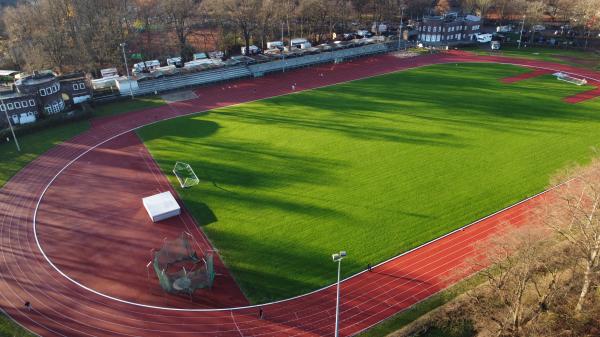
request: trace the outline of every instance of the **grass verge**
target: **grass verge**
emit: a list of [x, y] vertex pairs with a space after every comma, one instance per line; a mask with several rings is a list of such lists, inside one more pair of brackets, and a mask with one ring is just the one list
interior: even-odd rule
[[24, 329], [7, 316], [4, 313], [0, 312], [0, 336], [5, 337], [32, 337], [37, 336]]
[[[360, 337], [384, 337], [407, 326], [419, 318], [448, 303], [460, 295], [480, 285], [485, 282], [485, 278], [478, 273], [436, 294], [393, 316], [381, 323], [358, 335]], [[423, 335], [417, 335], [421, 337], [448, 336], [448, 333], [440, 329], [433, 329]]]
[[[501, 56], [521, 58], [539, 60], [564, 64], [572, 66], [598, 70], [600, 70], [600, 56], [596, 53], [592, 51], [587, 51], [567, 49], [535, 47], [518, 48], [514, 46], [510, 46], [506, 45], [498, 52], [493, 53]], [[480, 55], [489, 55], [491, 51], [488, 49], [472, 48], [466, 49]]]
[[16, 147], [12, 138], [7, 139], [2, 139], [0, 145], [0, 180], [0, 188], [15, 174], [22, 168], [37, 157], [56, 145], [63, 142], [88, 129], [89, 125], [89, 121], [80, 121], [56, 126], [33, 133], [22, 135], [17, 138], [21, 147], [21, 152], [17, 151]]

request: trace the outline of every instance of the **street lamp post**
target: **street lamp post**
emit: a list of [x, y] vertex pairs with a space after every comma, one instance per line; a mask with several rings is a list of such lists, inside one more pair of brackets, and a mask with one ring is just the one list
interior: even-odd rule
[[[285, 72], [285, 64], [284, 41], [284, 24], [282, 20], [281, 25], [281, 39], [282, 47], [281, 52], [283, 65], [282, 70], [282, 72]], [[290, 46], [291, 44], [291, 37], [290, 39]], [[291, 45], [289, 51], [291, 52]]]
[[400, 25], [398, 31], [398, 50], [400, 50], [401, 44], [401, 38], [403, 26], [403, 14], [405, 7], [404, 5], [401, 6], [401, 10]]
[[[20, 152], [21, 150], [20, 146], [17, 139], [14, 131], [13, 126], [8, 115], [6, 107], [4, 111], [5, 112], [5, 116], [9, 125], [14, 141], [18, 151]], [[1, 98], [0, 100], [0, 106], [3, 106], [4, 104], [3, 100]]]
[[127, 60], [125, 50], [126, 43], [120, 43], [120, 46], [122, 49], [123, 56], [126, 70], [129, 88], [131, 98], [134, 99], [134, 95], [132, 89], [130, 74], [128, 68]]
[[341, 252], [332, 254], [332, 257], [333, 261], [338, 263], [337, 283], [336, 304], [335, 330], [335, 337], [339, 337], [339, 314], [340, 292], [340, 281], [341, 267], [341, 263], [342, 259], [346, 257], [346, 251], [339, 251]]
[[527, 16], [523, 15], [522, 26], [521, 28], [519, 42], [518, 47], [520, 50], [521, 46], [522, 38], [523, 34], [525, 18]]

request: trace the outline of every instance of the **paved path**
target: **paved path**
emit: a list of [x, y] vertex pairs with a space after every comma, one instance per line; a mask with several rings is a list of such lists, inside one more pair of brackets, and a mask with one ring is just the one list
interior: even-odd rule
[[[194, 112], [287, 93], [295, 81], [297, 91], [429, 64], [465, 62], [500, 62], [561, 71], [598, 79], [600, 73], [553, 63], [451, 52], [408, 59], [397, 58], [392, 55], [375, 56], [337, 65], [325, 65], [254, 79], [244, 79], [227, 84], [197, 89], [198, 99], [94, 121], [90, 130], [48, 151], [17, 174], [0, 191], [0, 307], [23, 326], [43, 336], [333, 336], [335, 304], [335, 288], [329, 287], [302, 297], [263, 306], [264, 316], [259, 320], [257, 308], [227, 309], [205, 309], [215, 303], [199, 303], [200, 311], [156, 309], [159, 302], [129, 289], [132, 284], [113, 287], [94, 282], [95, 278], [115, 279], [110, 270], [96, 270], [95, 258], [120, 263], [111, 252], [115, 249], [122, 249], [118, 241], [130, 244], [139, 238], [129, 236], [129, 230], [120, 231], [114, 223], [106, 224], [103, 216], [91, 217], [92, 211], [77, 214], [81, 210], [72, 203], [88, 198], [109, 182], [112, 193], [105, 196], [117, 208], [127, 188], [136, 179], [143, 179], [157, 189], [165, 187], [164, 177], [151, 173], [157, 169], [130, 130], [149, 123]], [[474, 245], [491, 236], [509, 223], [515, 225], [523, 224], [532, 205], [544, 195], [516, 206], [376, 267], [371, 273], [365, 272], [345, 281], [342, 286], [341, 335], [346, 336], [355, 334], [458, 281], [465, 273], [457, 273], [469, 258], [478, 255]], [[77, 247], [75, 238], [91, 234], [95, 228], [103, 238], [110, 227], [114, 233], [113, 240], [102, 255], [94, 255], [95, 248]], [[33, 221], [40, 197], [58, 174], [75, 159], [74, 164], [66, 168], [42, 200], [38, 216], [39, 233], [34, 232]], [[67, 220], [82, 215], [81, 226], [60, 228], [62, 221], [52, 220], [53, 216]], [[60, 267], [69, 271], [63, 275], [48, 262], [38, 246], [39, 241]], [[194, 233], [198, 247], [210, 247], [200, 230]], [[140, 226], [133, 216], [119, 223], [123, 227]], [[229, 299], [232, 303], [245, 300], [234, 294]], [[172, 307], [184, 307], [187, 302], [167, 303]], [[25, 300], [33, 304], [32, 310], [24, 309]], [[139, 172], [139, 176], [123, 173], [134, 169]], [[95, 175], [97, 180], [88, 183], [86, 176]], [[103, 167], [97, 172], [89, 171], [94, 165]], [[140, 301], [142, 305], [131, 304], [125, 301]], [[131, 256], [118, 256], [123, 261]], [[88, 260], [90, 266], [79, 263]]]

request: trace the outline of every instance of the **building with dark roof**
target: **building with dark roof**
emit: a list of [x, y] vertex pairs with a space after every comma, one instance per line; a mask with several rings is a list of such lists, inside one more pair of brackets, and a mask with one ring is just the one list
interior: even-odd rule
[[84, 102], [91, 99], [91, 91], [83, 73], [76, 73], [59, 76], [50, 71], [45, 71], [32, 74], [22, 74], [15, 76], [14, 84], [0, 88], [0, 127], [7, 127], [6, 114], [14, 125], [31, 123], [42, 117], [64, 112], [74, 105]]
[[425, 17], [417, 23], [418, 40], [425, 44], [450, 44], [476, 40], [475, 36], [481, 32], [481, 18], [477, 16], [469, 15], [462, 17], [452, 13], [442, 16], [433, 16]]

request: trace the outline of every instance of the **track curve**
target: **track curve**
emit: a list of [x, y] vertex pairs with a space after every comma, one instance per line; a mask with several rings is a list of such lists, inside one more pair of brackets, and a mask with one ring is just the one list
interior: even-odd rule
[[[61, 170], [92, 149], [103, 149], [99, 144], [110, 138], [105, 144], [110, 148], [111, 142], [118, 142], [120, 137], [131, 137], [130, 130], [157, 121], [195, 112], [287, 93], [291, 83], [296, 82], [296, 90], [302, 90], [430, 64], [460, 62], [490, 62], [507, 63], [566, 72], [597, 80], [600, 76], [597, 72], [552, 63], [490, 56], [475, 56], [461, 51], [403, 59], [390, 55], [376, 56], [333, 66], [327, 65], [254, 79], [235, 81], [228, 90], [219, 85], [200, 89], [198, 99], [94, 121], [90, 130], [52, 149], [31, 163], [11, 179], [0, 191], [0, 305], [9, 316], [34, 333], [46, 336], [324, 336], [333, 335], [335, 293], [333, 288], [325, 288], [317, 292], [291, 300], [263, 306], [264, 316], [260, 319], [256, 308], [245, 308], [201, 311], [171, 311], [116, 301], [85, 289], [70, 281], [53, 268], [40, 250], [32, 224], [40, 197]], [[340, 331], [343, 336], [353, 335], [451, 285], [467, 274], [452, 272], [478, 253], [473, 245], [498, 231], [501, 223], [523, 224], [534, 201], [544, 199], [543, 195], [524, 202], [380, 265], [371, 273], [362, 273], [343, 282]], [[34, 304], [31, 311], [22, 306], [26, 300]], [[74, 182], [72, 188], [85, 190], [85, 186]]]

